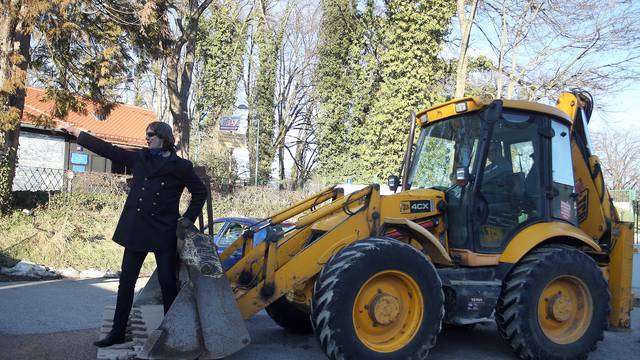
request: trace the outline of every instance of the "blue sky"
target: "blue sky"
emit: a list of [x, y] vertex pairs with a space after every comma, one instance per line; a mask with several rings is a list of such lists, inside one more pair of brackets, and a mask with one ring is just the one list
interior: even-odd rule
[[620, 131], [636, 131], [640, 128], [638, 122], [638, 115], [640, 111], [636, 108], [640, 102], [640, 84], [636, 82], [631, 84], [627, 87], [618, 93], [599, 97], [594, 99], [596, 106], [605, 106], [605, 110], [597, 109], [593, 113], [590, 125], [591, 130], [605, 131], [609, 129]]

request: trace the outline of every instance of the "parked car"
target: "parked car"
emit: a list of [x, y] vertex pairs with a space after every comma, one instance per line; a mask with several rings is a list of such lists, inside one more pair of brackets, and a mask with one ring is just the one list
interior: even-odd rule
[[[213, 240], [220, 254], [230, 245], [246, 230], [264, 219], [240, 217], [223, 217], [212, 220], [212, 228]], [[223, 267], [227, 269], [234, 265], [242, 255], [242, 249], [238, 249], [223, 262]], [[267, 230], [266, 228], [254, 234], [253, 245], [254, 247], [266, 239]], [[288, 224], [280, 224], [275, 226], [276, 230], [281, 231], [285, 231], [293, 225]], [[204, 229], [204, 233], [209, 234], [209, 224]]]

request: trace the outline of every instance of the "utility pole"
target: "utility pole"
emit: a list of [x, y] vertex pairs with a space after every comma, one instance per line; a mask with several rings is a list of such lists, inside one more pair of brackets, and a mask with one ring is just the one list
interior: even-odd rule
[[258, 175], [259, 155], [259, 146], [260, 126], [260, 118], [258, 114], [257, 119], [257, 126], [256, 147], [256, 151], [255, 176], [255, 186], [259, 185], [258, 184]]

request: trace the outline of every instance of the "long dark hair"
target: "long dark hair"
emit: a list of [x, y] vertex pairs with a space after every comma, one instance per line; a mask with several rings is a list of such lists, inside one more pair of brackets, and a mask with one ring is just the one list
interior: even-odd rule
[[162, 150], [167, 151], [175, 152], [176, 150], [174, 143], [175, 143], [175, 140], [171, 126], [163, 122], [156, 121], [151, 123], [147, 126], [147, 130], [150, 130], [156, 133], [156, 136], [163, 140]]

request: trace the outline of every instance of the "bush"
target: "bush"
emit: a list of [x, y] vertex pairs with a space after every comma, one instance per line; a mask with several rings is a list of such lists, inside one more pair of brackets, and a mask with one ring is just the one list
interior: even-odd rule
[[263, 218], [274, 214], [282, 210], [290, 205], [306, 198], [308, 195], [299, 191], [294, 191], [280, 190], [263, 187], [245, 187], [239, 189], [232, 194], [214, 194], [212, 198], [213, 204], [214, 217], [237, 216]]
[[212, 191], [221, 192], [231, 192], [238, 179], [237, 170], [238, 166], [233, 156], [231, 149], [225, 147], [220, 140], [220, 134], [218, 131], [209, 129], [205, 135], [201, 135], [200, 141], [197, 146], [195, 164], [206, 168], [207, 174], [210, 178]]
[[[111, 241], [126, 195], [70, 193], [52, 194], [48, 203], [40, 205], [29, 214], [18, 211], [0, 218], [0, 266], [13, 266], [18, 261], [24, 259], [58, 269], [72, 267], [80, 271], [90, 268], [116, 271], [120, 269], [122, 247]], [[247, 187], [239, 189], [232, 194], [213, 193], [213, 217], [235, 216], [258, 217], [267, 217], [306, 197], [303, 192], [284, 191], [268, 188]], [[148, 256], [143, 267], [142, 274], [149, 275], [155, 266], [154, 256]], [[183, 212], [188, 203], [189, 196], [186, 191], [180, 206]]]
[[[34, 209], [30, 216], [18, 211], [0, 218], [0, 266], [13, 266], [17, 261], [24, 259], [59, 269], [69, 267], [81, 270], [92, 268], [117, 271], [120, 267], [122, 248], [110, 240], [126, 197], [122, 196], [97, 194], [63, 193], [52, 195], [49, 202]], [[149, 274], [154, 267], [153, 256], [149, 256], [143, 268], [143, 274]]]

